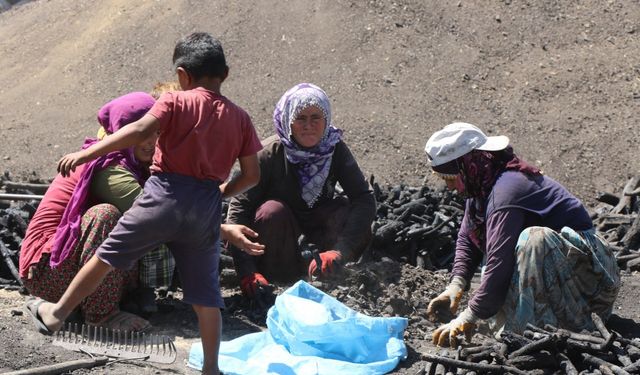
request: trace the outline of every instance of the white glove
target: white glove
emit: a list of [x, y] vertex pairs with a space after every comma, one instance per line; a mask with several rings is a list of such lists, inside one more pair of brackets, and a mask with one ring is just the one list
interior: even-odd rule
[[432, 334], [432, 343], [439, 346], [446, 346], [447, 342], [451, 348], [456, 348], [458, 344], [458, 335], [464, 332], [466, 341], [469, 343], [476, 327], [476, 322], [480, 319], [473, 314], [473, 312], [467, 307], [458, 317], [448, 323], [441, 326]]
[[467, 283], [465, 279], [459, 276], [454, 276], [445, 290], [438, 296], [430, 301], [427, 310], [427, 316], [434, 321], [438, 321], [437, 317], [445, 315], [439, 312], [447, 308], [452, 314], [456, 314], [462, 296]]

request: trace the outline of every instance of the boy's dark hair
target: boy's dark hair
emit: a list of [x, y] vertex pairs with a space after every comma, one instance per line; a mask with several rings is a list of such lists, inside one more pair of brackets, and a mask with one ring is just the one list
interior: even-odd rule
[[174, 69], [181, 67], [184, 69], [197, 80], [203, 77], [213, 77], [226, 78], [228, 71], [224, 54], [221, 43], [208, 33], [202, 32], [195, 32], [180, 39], [177, 43], [174, 50], [173, 59]]

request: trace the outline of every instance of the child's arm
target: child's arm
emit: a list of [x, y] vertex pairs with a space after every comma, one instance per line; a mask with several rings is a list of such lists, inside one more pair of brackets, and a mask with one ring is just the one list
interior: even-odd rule
[[260, 177], [260, 170], [258, 162], [257, 154], [254, 154], [238, 158], [240, 166], [240, 174], [231, 180], [219, 186], [224, 199], [245, 191], [256, 185], [259, 181]]
[[86, 149], [65, 155], [58, 162], [57, 170], [65, 177], [69, 175], [71, 171], [74, 171], [76, 166], [80, 165], [112, 152], [134, 146], [145, 140], [157, 130], [159, 123], [157, 119], [151, 115], [147, 114], [140, 119], [125, 126], [113, 134], [109, 135], [102, 140], [94, 144]]

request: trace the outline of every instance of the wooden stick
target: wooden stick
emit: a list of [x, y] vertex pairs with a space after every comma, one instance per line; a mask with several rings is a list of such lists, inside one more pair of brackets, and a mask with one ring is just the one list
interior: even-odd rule
[[625, 196], [635, 196], [640, 195], [640, 188], [639, 188], [629, 192], [624, 192]]
[[510, 359], [535, 351], [552, 347], [561, 339], [557, 334], [552, 334], [548, 336], [541, 339], [528, 344], [517, 350], [509, 354], [508, 358]]
[[45, 197], [42, 195], [20, 194], [3, 193], [0, 193], [0, 200], [41, 200]]
[[547, 351], [539, 351], [539, 352], [527, 354], [509, 359], [505, 364], [516, 367], [521, 370], [532, 370], [548, 368], [558, 368], [558, 362], [554, 356]]
[[499, 343], [495, 345], [494, 361], [495, 360], [497, 364], [502, 364], [506, 363], [507, 359], [508, 345], [505, 343]]
[[633, 253], [617, 256], [616, 259], [619, 262], [628, 261], [640, 257], [640, 253], [636, 252], [631, 252]]
[[628, 366], [624, 367], [624, 370], [630, 373], [636, 373], [640, 372], [640, 360], [639, 360], [634, 363]]
[[524, 375], [529, 374], [525, 371], [523, 371], [511, 366], [496, 365], [468, 362], [440, 356], [423, 353], [421, 355], [424, 360], [435, 363], [461, 368], [473, 370], [480, 372], [492, 372], [503, 373], [508, 372], [519, 375]]
[[625, 371], [632, 372], [638, 372], [636, 371], [630, 371], [625, 368], [634, 364], [623, 348], [615, 347], [612, 350], [616, 357], [625, 370]]
[[460, 351], [460, 356], [464, 358], [465, 358], [470, 355], [482, 352], [493, 347], [493, 345], [478, 345], [480, 346], [462, 348]]
[[[639, 263], [640, 265], [640, 258], [633, 258], [635, 259], [628, 260], [626, 264], [626, 269], [629, 270], [636, 267]], [[640, 215], [639, 216], [640, 218]]]
[[633, 346], [637, 348], [640, 348], [640, 340], [637, 338], [632, 339], [628, 339], [624, 337], [621, 336], [618, 332], [614, 331], [613, 332], [617, 334], [616, 340], [620, 341], [621, 343], [625, 345], [629, 345]]
[[77, 369], [86, 368], [91, 368], [105, 365], [108, 361], [108, 357], [95, 357], [95, 358], [70, 361], [28, 369], [4, 373], [6, 375], [50, 375], [66, 373]]
[[37, 194], [44, 194], [50, 185], [48, 184], [23, 183], [9, 181], [2, 182], [6, 191], [13, 191], [22, 189], [23, 190], [27, 190]]
[[490, 347], [482, 351], [476, 353], [470, 354], [465, 358], [466, 361], [475, 362], [479, 362], [483, 360], [489, 360], [489, 361], [493, 358], [492, 353], [494, 353], [494, 347]]
[[635, 248], [637, 244], [640, 239], [640, 215], [636, 215], [636, 216], [631, 226], [627, 231], [621, 241], [625, 246], [629, 248]]
[[526, 328], [529, 330], [547, 335], [549, 335], [557, 331], [556, 327], [549, 324], [545, 324], [544, 328], [541, 328], [534, 325], [530, 323], [527, 323]]
[[560, 364], [561, 369], [563, 369], [566, 375], [578, 375], [579, 373], [576, 368], [571, 361], [566, 355], [562, 353], [558, 353], [556, 356]]
[[627, 183], [624, 188], [619, 202], [611, 211], [611, 213], [618, 214], [625, 212], [625, 213], [629, 213], [632, 200], [632, 196], [628, 196], [624, 193], [630, 193], [634, 191], [638, 186], [640, 182], [640, 178], [636, 177], [632, 177]]
[[0, 241], [0, 252], [2, 256], [10, 271], [18, 283], [22, 286], [23, 286], [23, 284], [18, 271], [13, 263], [10, 252], [9, 251], [6, 247], [2, 241]]
[[[532, 325], [528, 324], [526, 327], [537, 332], [543, 333], [547, 330], [554, 333], [568, 337], [568, 339], [575, 341], [583, 342], [586, 344], [594, 344], [598, 345], [604, 350], [614, 342], [610, 339], [611, 334], [607, 332], [607, 336], [604, 338], [599, 337], [588, 334], [582, 334], [571, 331], [565, 329], [557, 328], [549, 324], [545, 324], [545, 330], [542, 330]], [[600, 324], [602, 324], [602, 328], [606, 331], [603, 324], [600, 319]], [[597, 349], [595, 345], [593, 349]]]
[[598, 314], [597, 314], [593, 312], [591, 314], [592, 320], [597, 329], [603, 337], [606, 340], [604, 341], [608, 340], [611, 335], [611, 334], [606, 327], [604, 323]]
[[511, 348], [515, 347], [520, 348], [532, 342], [531, 340], [525, 337], [515, 333], [511, 331], [503, 331], [500, 335], [500, 341], [505, 343]]
[[585, 361], [597, 366], [602, 372], [606, 371], [605, 368], [617, 375], [629, 375], [631, 374], [618, 366], [606, 361], [602, 359], [591, 355], [587, 353], [582, 353], [582, 357], [586, 360]]

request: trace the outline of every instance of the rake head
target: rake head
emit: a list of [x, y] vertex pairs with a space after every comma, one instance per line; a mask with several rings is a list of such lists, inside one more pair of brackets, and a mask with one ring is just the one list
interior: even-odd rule
[[177, 356], [177, 351], [173, 341], [169, 337], [162, 335], [148, 335], [144, 333], [115, 330], [102, 327], [92, 326], [83, 324], [79, 327], [77, 323], [66, 325], [54, 335], [53, 344], [71, 350], [91, 353], [91, 354], [122, 359], [135, 359], [158, 363], [169, 364], [174, 362]]

